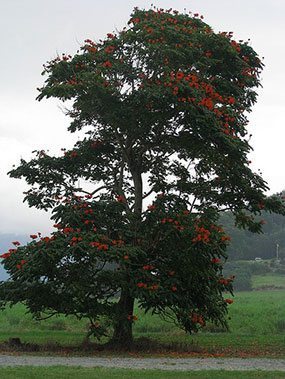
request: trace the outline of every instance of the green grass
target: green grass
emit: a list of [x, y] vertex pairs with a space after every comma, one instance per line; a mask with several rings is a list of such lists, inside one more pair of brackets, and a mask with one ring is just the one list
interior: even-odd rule
[[[187, 335], [171, 323], [163, 321], [157, 315], [145, 314], [140, 310], [136, 308], [135, 313], [138, 317], [138, 321], [134, 325], [134, 334], [135, 338], [146, 337], [165, 343], [180, 345], [180, 350], [184, 349], [195, 352], [200, 352], [205, 349], [210, 353], [250, 353], [254, 354], [284, 356], [285, 336], [285, 290], [269, 290], [265, 291], [235, 292], [234, 303], [229, 306], [229, 332], [223, 332], [214, 325], [208, 325], [203, 332], [191, 336]], [[39, 322], [33, 320], [30, 314], [26, 314], [25, 306], [18, 305], [0, 312], [0, 343], [12, 337], [18, 337], [24, 342], [43, 344], [77, 345], [81, 343], [85, 335], [87, 327], [87, 320], [78, 321], [73, 317], [60, 317]], [[255, 278], [255, 283], [269, 283], [273, 275], [267, 276], [263, 278]], [[284, 276], [274, 276], [277, 281], [281, 281]]]
[[263, 286], [270, 286], [283, 287], [285, 290], [285, 275], [279, 275], [277, 274], [269, 273], [262, 276], [260, 275], [254, 275], [253, 278], [253, 288], [259, 288]]
[[87, 329], [88, 320], [78, 320], [74, 317], [70, 316], [66, 317], [60, 316], [43, 321], [37, 321], [32, 318], [31, 314], [27, 313], [25, 306], [21, 304], [19, 304], [11, 308], [7, 307], [4, 311], [0, 311], [0, 341], [4, 341], [12, 337], [19, 337], [22, 341], [26, 342], [43, 344], [44, 343], [55, 343], [57, 342], [64, 345], [77, 344], [82, 342]]
[[228, 350], [226, 349], [249, 351], [258, 351], [262, 348], [264, 352], [277, 351], [284, 354], [285, 338], [285, 291], [279, 290], [274, 291], [265, 291], [237, 292], [234, 298], [234, 302], [229, 308], [229, 332], [213, 333], [220, 330], [213, 325], [207, 326], [205, 332], [190, 336], [186, 335], [181, 331], [155, 317], [148, 315], [142, 315], [138, 314], [139, 320], [134, 328], [135, 334], [140, 336], [144, 335], [150, 337], [154, 336], [161, 341], [168, 342], [173, 341], [182, 343], [193, 342], [194, 347], [199, 346], [214, 352], [220, 352]]
[[188, 371], [184, 372], [153, 370], [140, 370], [118, 369], [93, 368], [67, 367], [60, 367], [56, 366], [52, 367], [30, 367], [1, 367], [0, 378], [11, 379], [37, 379], [41, 377], [53, 379], [121, 379], [166, 379], [170, 378], [181, 379], [230, 379], [245, 379], [243, 378], [252, 379], [256, 378], [263, 379], [268, 378], [272, 379], [279, 378], [285, 378], [285, 373], [279, 372], [245, 371], [247, 372], [237, 371], [212, 370], [206, 371]]

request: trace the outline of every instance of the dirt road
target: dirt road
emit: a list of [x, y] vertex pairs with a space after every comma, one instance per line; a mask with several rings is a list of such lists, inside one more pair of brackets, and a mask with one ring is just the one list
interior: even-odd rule
[[68, 357], [32, 356], [0, 355], [0, 366], [21, 366], [25, 365], [32, 366], [51, 366], [60, 365], [71, 366], [94, 367], [124, 368], [143, 369], [178, 370], [184, 371], [197, 370], [248, 370], [285, 371], [285, 359], [244, 358], [149, 358], [101, 357]]

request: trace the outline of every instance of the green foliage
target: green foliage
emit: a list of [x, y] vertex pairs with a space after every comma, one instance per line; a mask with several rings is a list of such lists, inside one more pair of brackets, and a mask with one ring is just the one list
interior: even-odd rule
[[[143, 309], [169, 318], [190, 333], [196, 331], [209, 321], [225, 326], [228, 299], [224, 300], [223, 291], [232, 291], [232, 278], [221, 276], [228, 238], [218, 224], [218, 211], [226, 207], [233, 212], [238, 226], [258, 232], [263, 224], [254, 218], [263, 210], [281, 212], [285, 211], [279, 197], [265, 198], [264, 191], [268, 188], [262, 178], [250, 169], [247, 154], [250, 150], [246, 130], [247, 114], [256, 100], [255, 88], [260, 85], [259, 78], [263, 65], [254, 50], [245, 42], [236, 42], [230, 33], [215, 33], [200, 17], [155, 9], [147, 10], [134, 9], [127, 28], [98, 42], [88, 40], [74, 56], [63, 55], [47, 63], [43, 73], [47, 77], [37, 99], [54, 97], [72, 104], [66, 115], [71, 116], [70, 132], [85, 132], [70, 151], [63, 150], [63, 156], [51, 156], [44, 151], [35, 151], [35, 157], [28, 162], [22, 159], [20, 165], [9, 173], [12, 178], [24, 178], [31, 188], [24, 194], [29, 206], [52, 211], [57, 230], [49, 237], [31, 235], [32, 241], [25, 246], [17, 246], [1, 256], [12, 279], [0, 286], [2, 304], [24, 302], [36, 318], [57, 313], [90, 319], [90, 333], [98, 337], [105, 336], [106, 330], [100, 319], [109, 319], [114, 328], [114, 340], [124, 345], [132, 340], [133, 307], [135, 298]], [[154, 201], [147, 207], [149, 195]]]

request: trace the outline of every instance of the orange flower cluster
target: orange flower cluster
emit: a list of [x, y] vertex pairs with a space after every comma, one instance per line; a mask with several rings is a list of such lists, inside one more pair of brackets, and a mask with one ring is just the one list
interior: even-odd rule
[[11, 253], [7, 252], [8, 253], [2, 253], [4, 254], [0, 255], [0, 258], [5, 259], [10, 257]]
[[70, 245], [73, 246], [79, 242], [82, 241], [82, 237], [74, 237], [76, 236], [72, 237]]
[[93, 140], [91, 143], [91, 148], [96, 148], [103, 144], [103, 142], [101, 140], [97, 139], [98, 140]]
[[119, 247], [124, 245], [125, 242], [123, 240], [119, 239], [120, 240], [112, 240], [112, 245], [116, 246], [120, 246]]
[[67, 55], [63, 53], [61, 59], [58, 57], [57, 61], [63, 60], [61, 61], [67, 61], [71, 59], [73, 57], [71, 55]]
[[[64, 156], [66, 156], [70, 158], [74, 158], [78, 156], [78, 153], [77, 152], [73, 150], [73, 151], [68, 152], [64, 152]], [[71, 84], [70, 82], [69, 84]]]
[[197, 323], [201, 325], [202, 326], [206, 325], [205, 324], [205, 322], [202, 316], [196, 313], [193, 313], [189, 316], [191, 316], [191, 320], [193, 323]]
[[121, 203], [127, 202], [126, 201], [126, 200], [124, 196], [120, 195], [118, 195], [117, 197], [116, 195], [116, 200]]
[[23, 267], [27, 262], [26, 260], [21, 260], [19, 264], [16, 265], [17, 270], [18, 269], [22, 269]]
[[143, 270], [149, 271], [154, 269], [154, 266], [150, 265], [144, 265], [143, 268]]
[[80, 64], [76, 64], [75, 67], [75, 69], [81, 69], [85, 68], [85, 64], [81, 63]]
[[67, 227], [63, 228], [63, 233], [66, 234], [72, 233], [74, 230], [74, 229], [70, 227]]
[[79, 83], [74, 75], [70, 80], [67, 81], [67, 83], [71, 85], [75, 85], [79, 84]]
[[[226, 115], [219, 109], [215, 108], [215, 104], [218, 102], [219, 103], [232, 105], [235, 104], [235, 99], [231, 96], [227, 98], [223, 98], [214, 88], [211, 84], [203, 82], [199, 82], [199, 77], [195, 73], [187, 74], [180, 70], [179, 72], [170, 72], [170, 82], [165, 82], [164, 85], [172, 88], [173, 95], [177, 96], [180, 91], [183, 92], [185, 91], [185, 86], [188, 82], [189, 87], [197, 89], [201, 89], [205, 92], [205, 96], [199, 101], [194, 97], [188, 96], [179, 96], [177, 100], [180, 102], [184, 102], [193, 103], [197, 102], [197, 105], [204, 107], [211, 111], [214, 111], [218, 118], [225, 118], [226, 123], [227, 122], [236, 120], [231, 117], [231, 119]], [[232, 131], [228, 131], [226, 126], [224, 132], [227, 134], [232, 134]], [[184, 87], [181, 87], [181, 84], [184, 84]]]
[[54, 240], [54, 237], [45, 237], [41, 238], [41, 241], [45, 243], [48, 243], [52, 240]]
[[184, 229], [183, 225], [182, 227], [179, 221], [175, 220], [172, 218], [163, 218], [161, 221], [162, 224], [171, 223], [173, 224], [176, 229], [180, 231], [184, 230]]
[[214, 106], [214, 104], [211, 98], [204, 98], [197, 104], [203, 106], [209, 109], [209, 110], [213, 110]]
[[227, 103], [230, 104], [234, 104], [235, 102], [235, 98], [231, 96], [229, 98], [228, 96]]
[[155, 284], [157, 283], [148, 286], [147, 284], [142, 282], [138, 282], [137, 285], [138, 288], [142, 288], [147, 289], [151, 291], [154, 291], [158, 289], [159, 288], [159, 284]]
[[159, 285], [157, 284], [152, 284], [154, 285], [150, 285], [148, 288], [149, 290], [154, 291], [158, 289], [159, 287]]
[[223, 278], [223, 277], [218, 280], [219, 285], [220, 284], [227, 285], [233, 281], [235, 277], [233, 276], [228, 277], [230, 278]]
[[221, 263], [221, 259], [217, 258], [212, 258], [211, 263], [216, 264], [217, 264]]
[[[217, 226], [213, 224], [214, 225], [211, 225], [210, 229], [214, 230], [220, 233], [224, 233], [224, 231], [222, 227], [218, 226]], [[227, 235], [225, 235], [225, 234], [221, 236], [221, 241], [223, 242], [230, 241], [231, 239], [231, 237]]]
[[147, 288], [147, 284], [142, 282], [138, 282], [137, 285], [138, 288]]
[[87, 39], [84, 41], [87, 45], [85, 47], [88, 52], [92, 53], [96, 53], [97, 51], [96, 42], [95, 44], [92, 40], [88, 39]]
[[7, 253], [2, 253], [4, 254], [0, 255], [0, 258], [5, 259], [9, 258], [11, 255], [13, 253], [17, 251], [16, 249], [9, 249]]
[[88, 215], [89, 214], [93, 214], [93, 211], [90, 207], [88, 210], [87, 208], [84, 212], [84, 214]]
[[240, 53], [241, 49], [240, 45], [235, 41], [233, 39], [231, 42], [231, 46], [239, 53]]
[[104, 53], [110, 54], [114, 52], [115, 48], [114, 46], [107, 46], [104, 51], [106, 52]]
[[[210, 227], [210, 229], [215, 230], [219, 232], [224, 232], [223, 228], [214, 224], [213, 223]], [[219, 178], [220, 177], [216, 178], [219, 179]]]
[[102, 65], [103, 67], [110, 68], [112, 67], [112, 63], [108, 60], [109, 61], [105, 61]]
[[243, 69], [242, 74], [246, 77], [256, 77], [257, 72], [258, 71], [252, 68], [248, 67], [248, 68]]
[[211, 232], [209, 230], [203, 227], [200, 227], [196, 225], [195, 228], [196, 233], [197, 231], [197, 236], [192, 239], [192, 242], [199, 242], [208, 243], [210, 241], [210, 237], [209, 239]]
[[162, 37], [155, 39], [148, 39], [147, 43], [148, 42], [150, 44], [158, 44], [166, 42], [164, 41], [166, 40]]
[[127, 317], [128, 320], [133, 322], [138, 320], [138, 317], [135, 315], [129, 314]]
[[100, 250], [106, 251], [108, 250], [108, 246], [107, 244], [103, 244], [97, 241], [93, 241], [95, 242], [91, 242], [90, 245], [90, 246], [95, 247], [99, 248], [97, 249]]
[[129, 21], [132, 22], [134, 24], [138, 24], [140, 21], [140, 19], [138, 18], [134, 18]]

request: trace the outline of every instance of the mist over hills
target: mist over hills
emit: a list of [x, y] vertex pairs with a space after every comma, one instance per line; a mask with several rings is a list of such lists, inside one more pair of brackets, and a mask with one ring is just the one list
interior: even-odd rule
[[224, 212], [219, 221], [224, 227], [231, 238], [231, 242], [228, 249], [229, 260], [252, 260], [258, 257], [265, 259], [272, 259], [276, 257], [277, 244], [278, 248], [279, 258], [285, 259], [285, 216], [277, 214], [265, 212], [262, 212], [260, 217], [264, 222], [263, 229], [263, 233], [260, 234], [254, 233], [235, 227], [234, 222], [234, 218], [230, 212]]

